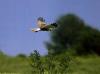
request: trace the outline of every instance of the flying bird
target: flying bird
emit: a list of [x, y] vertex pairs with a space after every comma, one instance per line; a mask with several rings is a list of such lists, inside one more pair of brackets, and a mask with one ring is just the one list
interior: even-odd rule
[[48, 25], [45, 23], [45, 19], [41, 17], [40, 16], [37, 20], [37, 24], [38, 28], [34, 28], [33, 27], [32, 32], [45, 31], [51, 31], [55, 29], [55, 27], [56, 29], [58, 25], [56, 23], [52, 23]]

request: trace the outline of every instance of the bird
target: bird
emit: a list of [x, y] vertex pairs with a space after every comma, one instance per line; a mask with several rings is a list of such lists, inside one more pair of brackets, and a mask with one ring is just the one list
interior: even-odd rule
[[37, 22], [37, 24], [38, 28], [33, 28], [31, 29], [33, 33], [34, 32], [45, 31], [52, 31], [56, 28], [58, 27], [57, 23], [52, 23], [48, 25], [46, 23], [44, 18], [42, 17], [38, 17]]

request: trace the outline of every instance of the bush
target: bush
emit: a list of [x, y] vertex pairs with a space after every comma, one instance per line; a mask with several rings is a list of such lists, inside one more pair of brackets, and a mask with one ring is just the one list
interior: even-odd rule
[[41, 56], [40, 55], [35, 49], [34, 53], [31, 53], [30, 57], [31, 61], [32, 73], [39, 74], [65, 74], [66, 73], [67, 74], [69, 66], [70, 59], [67, 55], [63, 54], [54, 56], [55, 55], [48, 55], [43, 57]]

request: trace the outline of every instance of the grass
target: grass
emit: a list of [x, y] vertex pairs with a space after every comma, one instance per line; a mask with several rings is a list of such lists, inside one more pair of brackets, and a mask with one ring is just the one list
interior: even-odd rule
[[70, 67], [70, 69], [69, 74], [100, 74], [100, 57], [98, 56], [90, 56], [86, 57], [75, 57], [75, 62], [73, 61]]
[[30, 66], [29, 65], [29, 59], [28, 58], [14, 57], [4, 56], [0, 56], [0, 73], [6, 73], [10, 74], [8, 73], [12, 74], [10, 73], [21, 74], [30, 74], [31, 70]]
[[[73, 57], [75, 58], [71, 61], [68, 74], [100, 74], [100, 57], [98, 56], [94, 56], [82, 57], [76, 56], [78, 57]], [[17, 57], [13, 57], [2, 55], [0, 55], [0, 73], [6, 73], [4, 72], [9, 73], [24, 74], [31, 74], [31, 68], [29, 62], [29, 58]]]

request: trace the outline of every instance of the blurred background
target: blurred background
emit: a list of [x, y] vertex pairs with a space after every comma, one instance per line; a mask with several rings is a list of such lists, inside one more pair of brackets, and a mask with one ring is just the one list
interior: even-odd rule
[[[100, 74], [100, 24], [100, 20], [99, 22], [100, 16], [100, 1], [98, 0], [0, 0], [0, 74], [3, 73], [7, 73], [12, 74], [10, 73], [23, 74], [34, 74], [34, 70], [37, 74], [40, 72], [49, 74]], [[37, 18], [39, 17], [43, 17], [46, 21], [47, 25], [48, 24], [56, 22], [58, 24], [58, 28], [51, 32], [39, 32], [35, 33], [31, 31], [31, 28], [36, 28], [37, 26]]]
[[0, 0], [0, 50], [4, 52], [9, 55], [16, 55], [20, 53], [24, 53], [24, 54], [28, 55], [35, 49], [39, 51], [42, 55], [47, 54], [47, 51], [44, 42], [50, 40], [49, 33], [50, 32], [43, 32], [33, 33], [29, 30], [32, 29], [30, 28], [37, 27], [36, 22], [37, 18], [41, 16], [41, 17], [45, 18], [46, 22], [49, 23], [55, 22], [58, 18], [60, 16], [64, 14], [71, 13], [73, 13], [77, 15], [83, 19], [84, 19], [85, 22], [91, 24], [89, 25], [95, 28], [100, 29], [100, 20], [99, 22], [100, 17], [99, 12], [100, 14], [100, 8], [99, 10], [100, 5], [100, 1], [98, 0], [84, 0], [82, 1], [78, 0], [72, 1], [74, 0], [41, 0], [43, 1], [37, 0]]

